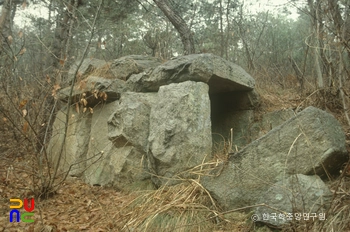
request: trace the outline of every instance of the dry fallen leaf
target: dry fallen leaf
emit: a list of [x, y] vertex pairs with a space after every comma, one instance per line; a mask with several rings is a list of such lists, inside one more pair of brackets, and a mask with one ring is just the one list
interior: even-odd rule
[[84, 98], [83, 98], [80, 100], [83, 105], [83, 106], [87, 106], [88, 103], [86, 99]]
[[61, 59], [60, 58], [59, 62], [61, 66], [64, 66], [65, 62], [65, 60]]
[[26, 51], [26, 48], [25, 48], [21, 49], [21, 51], [19, 53], [19, 55], [23, 55]]
[[78, 89], [80, 89], [81, 90], [86, 88], [86, 80], [83, 80], [79, 82]]
[[27, 103], [29, 101], [25, 99], [21, 101], [19, 107], [19, 109], [23, 108]]
[[21, 38], [23, 37], [23, 31], [19, 31], [18, 33], [18, 37]]
[[75, 105], [76, 112], [79, 114], [80, 113], [79, 104], [77, 102]]
[[13, 38], [10, 34], [7, 39], [8, 39], [9, 44], [11, 45], [13, 41]]
[[94, 90], [93, 94], [96, 99], [98, 99], [98, 90]]
[[107, 95], [105, 92], [102, 92], [98, 95], [105, 101], [106, 101], [108, 96]]
[[49, 75], [46, 75], [46, 79], [47, 83], [51, 83], [51, 80]]
[[23, 126], [22, 131], [25, 133], [27, 133], [29, 124], [27, 123], [29, 122], [25, 122]]
[[58, 84], [56, 84], [53, 86], [52, 95], [54, 97], [56, 97], [57, 91], [58, 90], [61, 88]]
[[25, 9], [27, 6], [26, 0], [25, 2], [24, 0], [21, 6], [22, 6], [22, 9]]
[[22, 112], [23, 117], [27, 117], [26, 116], [28, 112], [26, 109], [23, 109]]
[[90, 206], [92, 202], [90, 199], [89, 199], [87, 203], [87, 206]]

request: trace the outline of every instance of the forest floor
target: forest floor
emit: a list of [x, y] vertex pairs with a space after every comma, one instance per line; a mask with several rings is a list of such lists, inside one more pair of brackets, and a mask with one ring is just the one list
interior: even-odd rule
[[[228, 214], [223, 213], [216, 207], [214, 202], [195, 180], [172, 187], [133, 193], [120, 192], [113, 189], [97, 186], [89, 186], [77, 178], [67, 178], [55, 194], [47, 199], [35, 199], [34, 223], [17, 222], [9, 223], [10, 204], [9, 199], [14, 198], [24, 199], [33, 197], [30, 187], [35, 167], [28, 151], [13, 140], [12, 130], [5, 118], [1, 118], [0, 151], [1, 156], [0, 169], [0, 194], [1, 198], [0, 217], [0, 231], [40, 231], [44, 232], [67, 231], [73, 232], [80, 231], [199, 231], [273, 231], [265, 226], [257, 226], [250, 219], [251, 214], [239, 211]], [[316, 232], [321, 227], [326, 231], [331, 228], [330, 221], [338, 220], [337, 228], [341, 228], [345, 231], [350, 231], [350, 175], [346, 175], [338, 178], [327, 183], [335, 194], [332, 214], [334, 218], [329, 218], [327, 223], [315, 225], [295, 225], [289, 228], [284, 228], [285, 231], [306, 231], [310, 229]], [[317, 101], [308, 95], [301, 96], [296, 89], [277, 89], [266, 89], [258, 88], [261, 98], [260, 113], [286, 108], [295, 108], [299, 106], [318, 105]], [[326, 106], [344, 126], [345, 134], [349, 131], [343, 113], [336, 107], [331, 108]], [[350, 173], [350, 169], [342, 171]], [[347, 137], [348, 146], [350, 141]]]

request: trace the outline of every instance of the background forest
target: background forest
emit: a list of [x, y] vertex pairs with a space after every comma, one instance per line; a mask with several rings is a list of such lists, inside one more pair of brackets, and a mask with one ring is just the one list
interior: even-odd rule
[[[69, 68], [75, 63], [79, 63], [85, 58], [95, 58], [108, 61], [132, 54], [142, 54], [156, 57], [165, 62], [173, 57], [194, 53], [213, 53], [241, 66], [256, 80], [256, 88], [262, 99], [262, 111], [291, 107], [295, 109], [309, 105], [313, 105], [333, 113], [337, 119], [341, 121], [345, 131], [349, 131], [350, 123], [348, 112], [349, 105], [350, 49], [350, 0], [290, 0], [283, 3], [279, 1], [247, 0], [209, 0], [205, 1], [191, 0], [112, 0], [0, 0], [0, 127], [0, 152], [9, 151], [2, 168], [5, 176], [2, 181], [8, 190], [24, 183], [11, 183], [9, 176], [13, 167], [9, 163], [29, 161], [30, 164], [23, 163], [24, 167], [23, 178], [31, 178], [34, 185], [22, 191], [23, 196], [50, 196], [60, 188], [67, 189], [64, 185], [65, 177], [58, 180], [55, 169], [46, 164], [46, 147], [49, 137], [54, 115], [62, 106], [55, 98], [56, 91], [69, 85], [67, 78]], [[105, 225], [98, 228], [123, 228], [118, 223], [111, 225], [107, 217]], [[251, 224], [237, 222], [234, 226], [252, 230]], [[74, 187], [88, 192], [81, 183]], [[10, 194], [18, 193], [13, 190], [2, 196], [11, 198]], [[115, 201], [127, 201], [119, 196], [114, 195]], [[85, 197], [80, 204], [86, 204], [90, 200]]]
[[[49, 75], [52, 80], [51, 84], [61, 81], [70, 65], [82, 58], [85, 47], [88, 43], [87, 57], [109, 60], [132, 54], [145, 54], [155, 56], [165, 61], [172, 57], [184, 54], [184, 49], [177, 30], [154, 2], [164, 2], [181, 18], [190, 31], [194, 46], [192, 53], [213, 53], [240, 65], [256, 78], [263, 76], [270, 77], [269, 81], [285, 86], [285, 79], [293, 79], [303, 88], [307, 83], [320, 88], [333, 86], [340, 75], [346, 78], [349, 59], [349, 40], [350, 36], [349, 1], [342, 0], [291, 1], [281, 4], [270, 2], [227, 0], [197, 1], [186, 0], [181, 2], [171, 1], [106, 1], [102, 2], [96, 0], [84, 1], [3, 1], [0, 27], [2, 32], [1, 56], [2, 61], [11, 72], [7, 73], [2, 69], [9, 82], [15, 83], [22, 79], [24, 84], [45, 80], [44, 76]], [[59, 77], [54, 74], [57, 69], [61, 71]]]

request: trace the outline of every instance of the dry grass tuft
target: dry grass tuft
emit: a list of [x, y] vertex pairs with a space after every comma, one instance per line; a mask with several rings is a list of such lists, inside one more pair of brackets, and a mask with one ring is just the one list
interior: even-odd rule
[[216, 227], [208, 218], [218, 214], [215, 206], [211, 203], [211, 199], [201, 185], [198, 182], [194, 181], [184, 182], [174, 186], [164, 186], [157, 190], [142, 193], [133, 201], [123, 209], [123, 212], [128, 212], [128, 219], [122, 229], [127, 231], [136, 229], [143, 231], [199, 231], [208, 228], [212, 228]]
[[283, 89], [279, 86], [274, 84], [261, 83], [257, 85], [256, 90], [260, 96], [261, 105], [260, 109], [263, 109], [264, 112], [270, 112], [272, 111], [284, 109], [291, 108], [295, 109], [300, 104], [301, 100], [302, 100], [301, 95], [296, 89], [292, 88], [287, 89]]
[[324, 221], [316, 226], [320, 229], [324, 228], [325, 231], [350, 231], [350, 174], [349, 170], [350, 166], [350, 162], [348, 162], [343, 171], [342, 176], [335, 180], [329, 183], [329, 186], [333, 193], [333, 198], [331, 206], [327, 214], [328, 216], [326, 221]]

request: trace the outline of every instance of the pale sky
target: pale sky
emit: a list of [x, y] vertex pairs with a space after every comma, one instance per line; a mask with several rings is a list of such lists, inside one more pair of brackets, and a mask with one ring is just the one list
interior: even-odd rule
[[282, 11], [284, 7], [288, 7], [287, 8], [292, 14], [288, 18], [297, 19], [299, 15], [298, 16], [297, 10], [294, 6], [289, 3], [291, 1], [289, 0], [258, 0], [260, 1], [254, 0], [243, 0], [247, 3], [245, 4], [252, 3], [253, 3], [253, 10], [251, 11], [266, 11], [268, 10], [273, 13], [278, 13]]
[[[289, 0], [242, 0], [246, 6], [252, 5], [248, 10], [252, 13], [256, 13], [256, 12], [269, 10], [272, 13], [277, 13], [282, 11], [283, 7], [287, 6], [288, 10], [292, 12], [290, 18], [295, 19], [298, 17], [297, 10], [293, 5], [288, 4]], [[19, 25], [20, 27], [24, 27], [30, 23], [30, 20], [24, 15], [29, 14], [38, 17], [48, 18], [48, 12], [47, 8], [42, 5], [41, 7], [37, 4], [31, 4], [23, 10], [22, 7], [19, 7], [16, 13], [16, 16], [14, 20], [16, 25]]]

